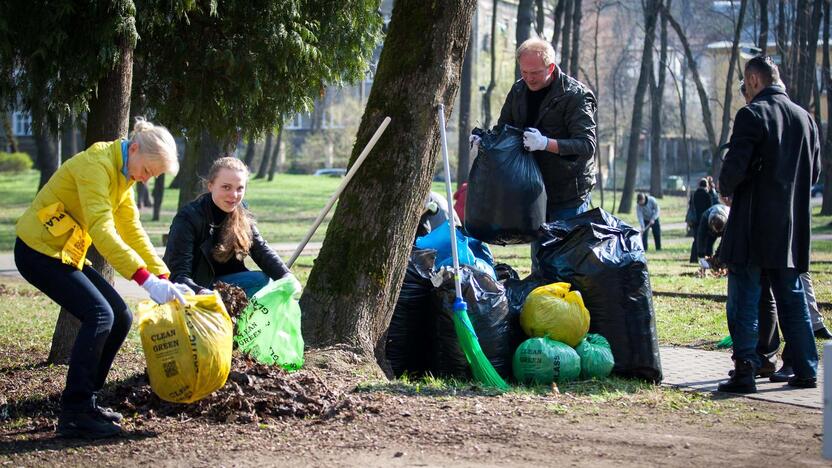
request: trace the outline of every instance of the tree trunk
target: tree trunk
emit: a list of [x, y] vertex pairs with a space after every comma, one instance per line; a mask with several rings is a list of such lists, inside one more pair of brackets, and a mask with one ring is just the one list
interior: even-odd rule
[[18, 152], [19, 147], [17, 139], [14, 134], [13, 130], [13, 126], [11, 118], [11, 113], [4, 109], [1, 113], [2, 113], [2, 122], [7, 141], [9, 151], [13, 153]]
[[[516, 33], [516, 39], [515, 48], [517, 48], [527, 39], [531, 37], [531, 27], [535, 17], [534, 14], [534, 0], [519, 0], [517, 12]], [[515, 80], [521, 79], [519, 63], [515, 60]]]
[[473, 60], [473, 54], [475, 50], [475, 41], [474, 26], [471, 33], [468, 44], [462, 67], [460, 87], [460, 93], [458, 115], [459, 115], [458, 130], [458, 149], [457, 180], [457, 188], [467, 181], [471, 165], [469, 138], [471, 128], [470, 119], [473, 73], [472, 74]]
[[572, 41], [571, 40], [573, 11], [573, 5], [575, 0], [563, 0], [565, 3], [564, 20], [562, 32], [563, 37], [562, 44], [561, 53], [560, 70], [567, 75], [572, 76], [570, 68], [571, 50]]
[[561, 37], [565, 7], [568, 0], [559, 0], [553, 14], [553, 34], [551, 43], [556, 52], [558, 51], [559, 42]]
[[[319, 255], [312, 270], [300, 302], [303, 311], [302, 326], [305, 341], [312, 349], [344, 344], [366, 358], [374, 356], [380, 362], [385, 362], [383, 337], [389, 324], [400, 289], [416, 231], [419, 211], [429, 190], [439, 148], [439, 132], [436, 114], [438, 103], [452, 104], [456, 95], [462, 63], [470, 32], [472, 14], [476, 5], [475, 0], [424, 2], [420, 0], [399, 0], [395, 4], [373, 87], [364, 113], [351, 159], [353, 163], [385, 115], [392, 117], [392, 122], [357, 175], [361, 180], [380, 181], [385, 183], [350, 184], [342, 194]], [[396, 200], [395, 208], [389, 200]]]
[[783, 61], [782, 64], [785, 64], [785, 60], [787, 51], [786, 42], [787, 40], [785, 26], [785, 4], [786, 0], [778, 0], [777, 21], [775, 33], [775, 38], [777, 53]]
[[661, 8], [661, 12], [667, 19], [669, 23], [676, 33], [683, 47], [687, 60], [688, 65], [696, 86], [703, 115], [703, 119], [709, 143], [711, 155], [718, 154], [718, 148], [708, 96], [699, 74], [698, 67], [685, 34], [678, 22], [674, 19], [671, 13], [666, 8]]
[[266, 176], [268, 167], [270, 160], [272, 148], [273, 138], [273, 132], [271, 129], [267, 132], [265, 146], [259, 166], [259, 168], [256, 174], [255, 179], [260, 179]]
[[[600, 101], [600, 80], [598, 66], [598, 49], [599, 28], [600, 16], [602, 9], [600, 2], [596, 1], [593, 48], [593, 66], [595, 86], [593, 90], [596, 97], [596, 102]], [[601, 163], [600, 150], [596, 149], [595, 155], [596, 161], [596, 166], [598, 169], [598, 186], [600, 194], [600, 207], [604, 209], [605, 196], [604, 189], [604, 175]], [[599, 135], [601, 131], [600, 126], [600, 121], [596, 117], [596, 135]], [[606, 159], [609, 161], [609, 157]]]
[[640, 153], [639, 151], [644, 99], [653, 69], [652, 49], [655, 38], [655, 32], [658, 13], [661, 4], [661, 0], [647, 0], [644, 4], [645, 28], [645, 33], [641, 63], [640, 72], [634, 96], [632, 117], [629, 138], [625, 179], [619, 210], [622, 213], [630, 213], [636, 181]]
[[146, 184], [139, 182], [135, 183], [136, 199], [136, 204], [139, 209], [152, 206], [152, 202], [150, 198], [150, 192], [148, 187]]
[[573, 0], [573, 9], [572, 32], [571, 36], [572, 44], [570, 52], [571, 56], [570, 61], [570, 75], [577, 79], [579, 78], [580, 40], [581, 34], [582, 12], [582, 0]]
[[490, 129], [492, 121], [491, 104], [491, 97], [496, 85], [496, 44], [497, 20], [499, 0], [493, 0], [493, 6], [490, 39], [490, 45], [489, 49], [490, 55], [490, 80], [486, 91], [483, 95], [483, 101], [482, 105], [483, 109], [484, 125], [485, 129]]
[[235, 144], [233, 140], [221, 142], [206, 131], [196, 131], [194, 138], [189, 138], [186, 147], [186, 156], [180, 168], [179, 175], [181, 175], [180, 190], [178, 206], [180, 208], [194, 199], [200, 194], [204, 192], [203, 180], [207, 175], [214, 160], [233, 154]]
[[59, 162], [69, 159], [80, 151], [78, 139], [78, 130], [76, 126], [77, 119], [70, 115], [64, 124], [62, 130], [62, 148]]
[[803, 102], [800, 95], [801, 87], [801, 75], [800, 70], [803, 62], [801, 55], [803, 51], [807, 33], [808, 13], [808, 7], [807, 0], [797, 0], [797, 4], [795, 12], [796, 16], [786, 59], [783, 63], [786, 64], [784, 80], [788, 94], [794, 102], [803, 107]]
[[[667, 18], [662, 16], [660, 28], [660, 56], [658, 70], [658, 79], [652, 80], [651, 93], [651, 166], [650, 193], [655, 197], [663, 198], [662, 170], [663, 164], [663, 155], [660, 150], [663, 129], [662, 114], [664, 90], [666, 78], [668, 45], [667, 28]], [[666, 8], [670, 8], [671, 0], [666, 0]]]
[[253, 171], [253, 165], [255, 153], [256, 143], [256, 135], [251, 134], [248, 139], [248, 143], [246, 151], [244, 158], [244, 162], [249, 169], [250, 172]]
[[541, 38], [545, 38], [545, 29], [544, 31], [545, 23], [545, 17], [544, 0], [535, 0], [536, 24], [536, 31], [537, 35]]
[[[90, 109], [87, 116], [87, 128], [85, 140], [85, 148], [96, 142], [116, 140], [127, 136], [133, 65], [133, 49], [126, 38], [122, 38], [119, 45], [120, 57], [119, 64], [98, 82], [98, 94], [90, 103]], [[47, 362], [54, 364], [64, 364], [68, 363], [74, 341], [81, 323], [66, 310], [62, 308], [57, 321]], [[112, 284], [113, 278], [113, 269], [97, 251], [94, 247], [90, 247], [87, 257], [98, 272]]]
[[762, 54], [767, 54], [768, 35], [769, 31], [768, 12], [768, 0], [758, 0], [759, 10], [760, 27], [758, 39], [758, 47], [761, 51]]
[[156, 177], [154, 184], [153, 193], [153, 206], [152, 221], [159, 221], [164, 195], [165, 173], [163, 173]]
[[828, 0], [824, 0], [823, 31], [823, 63], [822, 68], [823, 82], [826, 90], [827, 108], [827, 126], [825, 134], [825, 139], [823, 147], [823, 163], [822, 180], [824, 181], [823, 200], [820, 215], [828, 215], [832, 214], [832, 168], [832, 135], [832, 126], [830, 126], [832, 111], [832, 70], [830, 70], [830, 13], [832, 1]]
[[49, 134], [49, 130], [43, 119], [37, 119], [37, 121], [33, 121], [32, 130], [37, 150], [37, 154], [36, 159], [37, 163], [37, 167], [40, 172], [38, 190], [40, 190], [57, 170], [60, 163], [60, 159], [55, 137]]
[[727, 142], [731, 123], [732, 110], [731, 105], [733, 98], [733, 94], [736, 83], [734, 79], [734, 75], [739, 55], [739, 43], [743, 26], [744, 18], [748, 0], [741, 0], [740, 7], [735, 28], [730, 57], [728, 72], [725, 84], [725, 90], [723, 104], [722, 124], [719, 142], [719, 147], [716, 152], [712, 153], [712, 161], [711, 174], [715, 180], [718, 180], [722, 161], [721, 154], [723, 145]]
[[273, 181], [277, 168], [278, 164], [279, 156], [281, 149], [283, 129], [282, 124], [278, 129], [277, 140], [271, 156], [271, 160], [269, 165], [268, 176], [268, 181]]

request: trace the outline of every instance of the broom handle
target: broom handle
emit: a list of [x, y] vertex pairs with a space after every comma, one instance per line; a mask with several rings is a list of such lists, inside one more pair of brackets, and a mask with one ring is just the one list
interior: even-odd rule
[[461, 283], [459, 271], [459, 264], [456, 237], [456, 228], [452, 214], [450, 203], [452, 196], [449, 159], [448, 156], [445, 117], [443, 104], [439, 104], [438, 110], [440, 133], [441, 147], [444, 165], [444, 173], [448, 205], [448, 220], [450, 233], [456, 295], [457, 298], [462, 298]]
[[342, 182], [330, 199], [326, 205], [321, 211], [312, 226], [306, 234], [304, 238], [298, 246], [287, 264], [288, 268], [292, 266], [316, 231], [329, 211], [335, 203], [342, 192], [353, 177], [374, 146], [386, 129], [392, 119], [387, 115], [345, 176]]

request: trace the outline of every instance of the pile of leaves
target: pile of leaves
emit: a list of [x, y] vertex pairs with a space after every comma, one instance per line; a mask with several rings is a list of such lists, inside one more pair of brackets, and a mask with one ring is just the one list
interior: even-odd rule
[[219, 281], [214, 284], [214, 289], [219, 293], [233, 324], [236, 324], [237, 319], [242, 313], [248, 304], [248, 299], [243, 288]]
[[351, 419], [359, 412], [373, 409], [366, 406], [357, 396], [332, 391], [321, 377], [311, 371], [304, 370], [290, 373], [279, 367], [260, 364], [246, 357], [234, 355], [232, 368], [225, 386], [202, 400], [189, 404], [177, 404], [164, 401], [154, 394], [145, 375], [140, 375], [118, 385], [112, 392], [112, 396], [109, 400], [119, 411], [131, 416], [159, 417], [183, 415], [222, 423], [248, 423], [275, 418], [305, 418], [314, 417], [325, 419], [336, 417]]

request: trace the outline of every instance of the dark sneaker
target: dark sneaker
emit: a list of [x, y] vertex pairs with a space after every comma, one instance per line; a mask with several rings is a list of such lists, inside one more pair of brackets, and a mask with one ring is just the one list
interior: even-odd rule
[[788, 380], [787, 385], [790, 386], [800, 388], [817, 388], [817, 382], [816, 378], [812, 377], [806, 378], [799, 378], [795, 376]]
[[[755, 378], [768, 378], [775, 373], [776, 368], [775, 365], [768, 361], [764, 361], [763, 365], [756, 371]], [[735, 371], [732, 369], [728, 372], [729, 377], [733, 377]]]
[[734, 371], [729, 380], [722, 382], [718, 385], [718, 391], [723, 392], [746, 394], [757, 392], [755, 379], [754, 378], [756, 371], [750, 361], [736, 361]]
[[779, 383], [788, 382], [794, 377], [794, 373], [792, 367], [790, 366], [783, 365], [780, 370], [779, 370], [770, 376], [769, 379], [772, 382]]
[[76, 438], [96, 439], [112, 437], [122, 433], [121, 427], [113, 422], [105, 419], [99, 412], [87, 410], [78, 412], [64, 411], [59, 417], [57, 431], [61, 437]]

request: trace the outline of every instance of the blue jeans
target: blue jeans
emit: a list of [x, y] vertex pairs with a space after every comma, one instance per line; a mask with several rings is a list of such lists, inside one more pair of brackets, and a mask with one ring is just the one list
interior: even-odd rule
[[266, 274], [261, 271], [244, 271], [242, 272], [234, 273], [221, 276], [215, 278], [215, 281], [220, 281], [237, 286], [243, 289], [247, 297], [251, 298], [254, 294], [267, 285], [270, 279]]
[[[778, 306], [779, 318], [785, 340], [789, 343], [789, 352], [795, 374], [799, 378], [815, 378], [817, 373], [818, 357], [804, 290], [797, 269], [765, 269], [765, 273], [769, 280], [772, 292]], [[743, 360], [750, 361], [756, 369], [760, 367], [761, 362], [756, 350], [758, 342], [758, 306], [761, 294], [760, 276], [762, 271], [758, 266], [729, 266], [728, 282], [727, 317], [729, 331], [733, 341], [733, 358], [738, 361]]]
[[114, 358], [131, 328], [132, 314], [126, 304], [105, 278], [90, 266], [86, 266], [80, 271], [55, 259], [34, 250], [17, 238], [14, 249], [15, 262], [18, 270], [25, 279], [78, 319], [81, 325], [72, 348], [66, 382], [61, 401], [64, 410], [81, 410], [91, 408], [93, 395], [103, 387]]
[[[549, 223], [556, 221], [569, 219], [590, 210], [591, 197], [591, 193], [583, 203], [575, 207], [550, 210], [547, 209], [546, 218], [546, 222]], [[536, 240], [531, 243], [531, 259], [532, 263], [531, 268], [531, 274], [535, 275], [540, 272], [537, 257], [537, 253], [541, 246], [540, 241]]]

